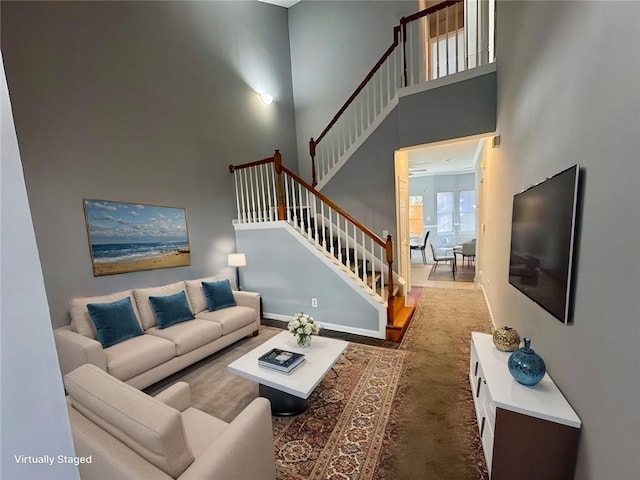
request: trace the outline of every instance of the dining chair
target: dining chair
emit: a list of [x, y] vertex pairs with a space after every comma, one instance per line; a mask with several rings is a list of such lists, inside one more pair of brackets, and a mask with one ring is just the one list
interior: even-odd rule
[[435, 272], [439, 263], [439, 262], [443, 261], [448, 263], [451, 262], [451, 269], [453, 278], [455, 281], [456, 265], [456, 261], [455, 254], [441, 256], [437, 255], [436, 250], [432, 243], [430, 243], [430, 247], [432, 252], [433, 258], [435, 262], [433, 268], [432, 266], [432, 271]]
[[421, 251], [423, 259], [423, 264], [427, 263], [425, 251], [430, 231], [427, 231], [422, 245], [412, 245], [410, 246], [410, 250], [416, 250]]

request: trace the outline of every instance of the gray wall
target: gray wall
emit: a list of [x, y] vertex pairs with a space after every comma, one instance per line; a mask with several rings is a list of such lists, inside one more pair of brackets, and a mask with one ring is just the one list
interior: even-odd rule
[[302, 1], [289, 9], [289, 23], [298, 153], [302, 178], [311, 179], [311, 166], [308, 145], [310, 137], [317, 138], [325, 127], [379, 59], [393, 41], [393, 27], [399, 24], [399, 19], [419, 11], [418, 1]]
[[[458, 210], [459, 192], [465, 190], [475, 190], [475, 174], [470, 173], [468, 174], [419, 176], [409, 178], [409, 196], [423, 196], [423, 218], [424, 234], [430, 229], [429, 241], [435, 246], [446, 244], [449, 245], [462, 243], [476, 237], [476, 233], [471, 233], [459, 232], [459, 219]], [[454, 234], [448, 234], [438, 235], [436, 231], [437, 220], [436, 197], [437, 192], [443, 192], [448, 191], [454, 192]], [[448, 243], [444, 240], [448, 238]]]
[[[139, 286], [150, 286], [219, 272], [226, 267], [226, 254], [235, 250], [232, 224], [235, 200], [227, 164], [248, 162], [266, 157], [279, 147], [289, 168], [297, 168], [287, 9], [257, 2], [2, 2], [1, 40], [31, 209], [54, 327], [68, 323], [67, 304], [70, 297], [103, 293]], [[186, 208], [192, 255], [192, 266], [93, 278], [82, 203], [83, 197]], [[262, 105], [254, 90], [265, 90], [275, 97], [270, 107]]]
[[492, 72], [462, 81], [400, 98], [399, 107], [399, 134], [400, 146], [404, 147], [468, 136], [494, 131], [496, 123], [496, 74]]
[[374, 232], [381, 236], [384, 229], [388, 230], [395, 237], [396, 214], [394, 176], [394, 153], [398, 146], [398, 110], [396, 107], [382, 123], [327, 184], [322, 188], [322, 193]]
[[[79, 478], [78, 468], [71, 464], [61, 464], [57, 462], [57, 455], [74, 456], [74, 452], [61, 379], [59, 374], [43, 279], [29, 207], [3, 66], [1, 90], [1, 168], [0, 173], [2, 247], [0, 256], [1, 286], [0, 330], [2, 334], [0, 343], [1, 387], [1, 443], [0, 477], [8, 479], [25, 479], [42, 478], [66, 480]], [[53, 455], [56, 460], [53, 465], [16, 463], [15, 455], [38, 456]]]
[[[378, 331], [379, 323], [378, 311], [353, 289], [361, 289], [349, 279], [341, 281], [340, 276], [319, 258], [309, 252], [307, 247], [301, 243], [299, 234], [289, 230], [288, 226], [281, 223], [266, 229], [237, 230], [236, 234], [238, 249], [246, 254], [247, 266], [240, 269], [240, 282], [243, 290], [260, 292], [263, 300], [263, 309], [266, 314], [282, 315], [288, 318], [301, 311], [310, 314], [320, 323], [329, 323], [346, 327]], [[317, 298], [318, 307], [311, 308], [311, 298]], [[265, 256], [265, 245], [269, 245], [268, 254]]]
[[[501, 137], [500, 149], [488, 149], [483, 189], [483, 220], [487, 226], [480, 253], [483, 282], [496, 325], [509, 324], [532, 341], [532, 347], [544, 358], [549, 373], [583, 421], [576, 480], [637, 479], [640, 471], [640, 320], [640, 256], [636, 253], [640, 240], [640, 56], [640, 4], [636, 2], [535, 2], [498, 2], [498, 131]], [[565, 326], [508, 284], [508, 262], [513, 194], [576, 163], [584, 166], [585, 174], [582, 226], [579, 238], [574, 324]]]
[[[492, 72], [457, 83], [449, 84], [401, 98], [401, 102], [334, 176], [322, 189], [323, 193], [379, 235], [387, 228], [393, 236], [396, 229], [395, 185], [394, 180], [394, 152], [399, 148], [495, 131], [496, 108], [495, 99], [496, 73]], [[470, 99], [475, 96], [485, 96], [493, 100], [493, 104], [487, 101], [459, 102], [453, 100], [457, 96]], [[414, 100], [428, 110], [429, 115], [407, 106]], [[433, 107], [427, 107], [424, 98], [432, 99]], [[416, 143], [405, 143], [410, 140]]]

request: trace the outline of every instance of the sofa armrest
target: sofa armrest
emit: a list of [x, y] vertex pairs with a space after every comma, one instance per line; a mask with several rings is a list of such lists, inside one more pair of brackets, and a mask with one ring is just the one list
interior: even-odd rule
[[259, 293], [253, 292], [233, 290], [233, 294], [235, 301], [238, 306], [244, 306], [249, 307], [254, 309], [257, 313], [256, 317], [258, 322], [260, 321], [260, 316], [261, 308], [260, 303], [261, 299]]
[[154, 398], [171, 407], [181, 412], [185, 410], [191, 406], [190, 387], [186, 382], [178, 382], [157, 394]]
[[229, 425], [211, 445], [204, 450], [179, 478], [180, 480], [229, 479], [256, 480], [275, 480], [275, 460], [270, 403], [267, 399], [261, 397], [256, 399], [243, 410]]
[[58, 328], [54, 330], [54, 335], [59, 362], [61, 370], [63, 376], [81, 365], [88, 363], [93, 364], [106, 371], [107, 367], [106, 357], [101, 344], [96, 340], [92, 339], [73, 331], [69, 326]]

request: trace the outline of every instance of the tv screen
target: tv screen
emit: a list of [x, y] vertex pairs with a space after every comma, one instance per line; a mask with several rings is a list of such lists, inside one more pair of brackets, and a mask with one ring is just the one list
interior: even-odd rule
[[575, 165], [514, 196], [513, 205], [509, 275], [509, 283], [522, 292], [562, 322], [569, 323], [571, 313], [571, 294], [578, 192], [579, 165]]

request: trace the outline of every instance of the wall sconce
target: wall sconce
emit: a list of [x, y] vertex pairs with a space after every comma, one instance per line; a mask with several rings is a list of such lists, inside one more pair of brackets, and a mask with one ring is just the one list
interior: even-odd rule
[[241, 253], [233, 253], [228, 255], [228, 266], [232, 267], [236, 267], [236, 285], [239, 291], [241, 289], [240, 284], [239, 271], [239, 267], [246, 266], [246, 258], [245, 254]]
[[273, 97], [270, 95], [266, 93], [260, 93], [259, 96], [264, 105], [266, 106], [270, 105], [273, 101]]

